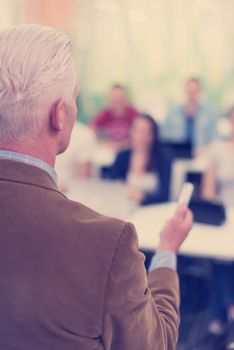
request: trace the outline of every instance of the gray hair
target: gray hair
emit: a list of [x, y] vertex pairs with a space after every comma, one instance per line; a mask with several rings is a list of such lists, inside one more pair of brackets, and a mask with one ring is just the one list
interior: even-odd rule
[[0, 142], [10, 142], [29, 137], [36, 137], [38, 136], [53, 103], [62, 98], [68, 103], [71, 101], [72, 95], [75, 85], [76, 76], [74, 67], [72, 43], [70, 37], [63, 33], [55, 29], [37, 25], [21, 25], [6, 30], [0, 31]]

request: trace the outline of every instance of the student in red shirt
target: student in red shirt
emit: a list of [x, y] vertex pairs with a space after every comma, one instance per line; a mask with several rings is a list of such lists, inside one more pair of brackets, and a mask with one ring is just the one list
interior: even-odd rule
[[99, 112], [96, 116], [92, 122], [92, 126], [98, 136], [106, 141], [111, 145], [116, 148], [121, 148], [128, 145], [129, 130], [132, 123], [135, 118], [139, 113], [136, 108], [130, 105], [128, 100], [126, 91], [124, 87], [120, 85], [114, 85], [111, 89], [110, 93], [109, 98], [108, 106], [104, 109]]

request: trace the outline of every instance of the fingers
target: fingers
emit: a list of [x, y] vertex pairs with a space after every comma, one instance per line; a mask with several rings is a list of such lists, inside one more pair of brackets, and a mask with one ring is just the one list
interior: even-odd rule
[[183, 219], [183, 218], [186, 214], [188, 210], [186, 206], [183, 204], [181, 204], [177, 206], [175, 213], [174, 218], [179, 220]]
[[186, 222], [191, 228], [193, 224], [193, 212], [192, 214], [191, 210], [188, 210], [187, 218]]
[[167, 250], [177, 252], [181, 245], [184, 241], [188, 235], [192, 227], [193, 221], [193, 216], [191, 211], [184, 205], [179, 205], [174, 215], [166, 224], [161, 232], [160, 247], [161, 250]]
[[179, 205], [176, 210], [174, 217], [176, 220], [180, 221], [182, 227], [184, 228], [188, 228], [188, 229], [192, 226], [193, 222], [193, 215], [191, 211], [187, 207], [183, 205]]
[[183, 231], [187, 233], [187, 235], [188, 235], [193, 225], [193, 214], [188, 209], [188, 211], [185, 218], [183, 220], [181, 227]]

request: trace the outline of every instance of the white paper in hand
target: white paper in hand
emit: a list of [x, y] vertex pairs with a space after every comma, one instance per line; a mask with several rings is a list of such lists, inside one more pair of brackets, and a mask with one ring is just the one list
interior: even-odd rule
[[190, 201], [194, 190], [194, 185], [191, 183], [188, 182], [183, 185], [178, 201], [178, 204], [181, 204], [186, 206], [187, 208], [188, 206]]

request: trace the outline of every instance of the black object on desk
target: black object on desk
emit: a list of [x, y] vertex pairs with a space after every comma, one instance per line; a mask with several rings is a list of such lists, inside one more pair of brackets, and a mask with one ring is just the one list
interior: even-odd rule
[[210, 225], [219, 226], [223, 224], [225, 222], [226, 218], [226, 213], [224, 205], [220, 202], [211, 201], [200, 199], [193, 199], [190, 203], [189, 207], [192, 211], [194, 216], [194, 221], [198, 223], [206, 224]]
[[166, 142], [162, 142], [162, 144], [163, 148], [167, 149], [170, 153], [174, 159], [192, 159], [193, 157], [192, 147], [191, 143], [185, 142], [184, 143], [172, 142], [164, 141]]

